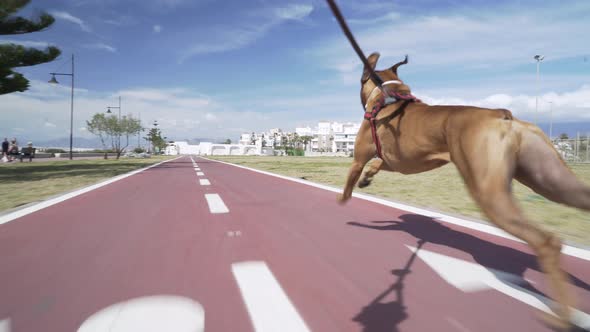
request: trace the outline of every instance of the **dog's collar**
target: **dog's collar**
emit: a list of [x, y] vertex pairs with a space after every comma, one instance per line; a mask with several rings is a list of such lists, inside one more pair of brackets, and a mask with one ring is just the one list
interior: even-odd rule
[[[399, 94], [398, 92], [394, 91], [387, 92], [387, 95], [382, 94], [384, 93], [383, 88], [382, 90], [380, 86], [376, 86], [372, 91], [367, 99], [367, 103], [365, 105], [365, 112], [372, 112], [372, 110], [367, 110], [368, 105], [374, 96], [375, 92], [381, 91], [382, 95], [378, 97], [378, 101], [379, 107], [383, 107], [397, 102], [401, 100], [408, 101], [420, 102], [422, 101], [411, 94]], [[391, 80], [383, 83], [382, 85], [393, 84], [404, 84], [400, 81], [396, 80]]]
[[[373, 98], [375, 93], [382, 90], [381, 87], [386, 85], [393, 84], [404, 84], [400, 81], [398, 80], [391, 80], [383, 82], [381, 86], [376, 86], [372, 91], [367, 99], [367, 103], [365, 105], [365, 110], [367, 109], [369, 101]], [[394, 96], [386, 96], [384, 100], [383, 106], [384, 105], [388, 105], [397, 102], [398, 100], [399, 99]]]

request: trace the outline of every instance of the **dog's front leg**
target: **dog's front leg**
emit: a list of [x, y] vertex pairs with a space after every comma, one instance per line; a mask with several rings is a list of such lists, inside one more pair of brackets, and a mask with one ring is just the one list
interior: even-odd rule
[[349, 170], [347, 180], [342, 194], [339, 194], [337, 197], [338, 202], [342, 204], [349, 200], [351, 198], [353, 189], [358, 180], [359, 179], [363, 169], [366, 162], [363, 163], [355, 160], [352, 164]]
[[338, 202], [342, 204], [349, 200], [352, 195], [353, 189], [359, 178], [366, 163], [373, 158], [376, 152], [376, 149], [372, 139], [370, 125], [368, 121], [363, 121], [359, 130], [355, 143], [354, 156], [354, 160], [349, 170], [345, 186], [342, 194], [339, 194], [337, 198]]

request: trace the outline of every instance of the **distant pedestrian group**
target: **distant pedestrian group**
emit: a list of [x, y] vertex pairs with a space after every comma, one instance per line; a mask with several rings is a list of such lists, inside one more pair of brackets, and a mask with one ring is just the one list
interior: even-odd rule
[[[6, 138], [5, 137], [2, 143], [2, 156], [1, 158], [2, 162], [11, 162], [18, 158], [19, 156], [19, 149], [18, 144], [16, 138], [14, 138], [10, 141]], [[32, 143], [29, 143], [29, 146], [32, 146]]]

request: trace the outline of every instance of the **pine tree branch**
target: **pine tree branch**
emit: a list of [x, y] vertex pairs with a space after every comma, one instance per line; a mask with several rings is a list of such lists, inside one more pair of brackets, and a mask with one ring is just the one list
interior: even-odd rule
[[18, 92], [22, 92], [28, 89], [29, 85], [29, 82], [22, 74], [14, 72], [10, 70], [0, 70], [0, 95], [18, 91]]
[[26, 66], [31, 66], [52, 61], [62, 53], [58, 48], [51, 46], [43, 50], [25, 47], [21, 45], [11, 44], [0, 44], [0, 68], [10, 68]]
[[11, 17], [6, 19], [0, 20], [0, 35], [22, 34], [40, 31], [46, 28], [54, 23], [55, 19], [50, 15], [46, 13], [42, 13], [38, 18], [39, 19], [31, 20], [21, 17]]
[[0, 20], [2, 20], [7, 17], [15, 13], [20, 9], [26, 6], [30, 1], [31, 0], [2, 0], [0, 3]]

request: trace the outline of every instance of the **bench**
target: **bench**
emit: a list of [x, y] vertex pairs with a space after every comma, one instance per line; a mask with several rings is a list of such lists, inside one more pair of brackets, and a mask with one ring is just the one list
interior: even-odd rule
[[32, 162], [32, 158], [35, 158], [36, 148], [30, 147], [23, 147], [25, 148], [21, 148], [21, 150], [19, 156], [20, 161], [23, 162], [23, 158], [29, 158], [29, 161]]

